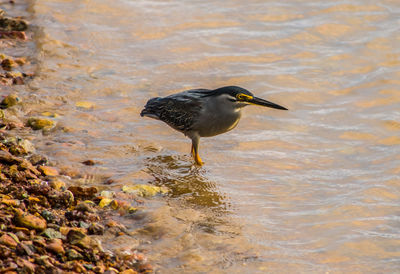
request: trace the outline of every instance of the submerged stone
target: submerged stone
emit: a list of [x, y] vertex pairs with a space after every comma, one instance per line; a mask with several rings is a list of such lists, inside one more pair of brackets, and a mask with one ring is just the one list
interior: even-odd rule
[[15, 66], [16, 68], [17, 64], [13, 59], [10, 58], [6, 58], [2, 60], [1, 63], [2, 68], [6, 71], [11, 71]]
[[4, 29], [2, 30], [13, 31], [25, 31], [28, 27], [28, 25], [26, 21], [19, 19], [10, 18], [2, 17], [4, 18], [0, 18], [0, 28]]
[[161, 187], [146, 185], [136, 185], [132, 186], [123, 186], [121, 190], [127, 193], [132, 193], [142, 197], [150, 197], [154, 196], [158, 194], [166, 194], [168, 191], [168, 189]]
[[93, 109], [95, 107], [95, 103], [87, 101], [79, 101], [75, 103], [76, 107], [84, 109]]
[[13, 106], [17, 104], [20, 100], [15, 94], [11, 94], [7, 96], [1, 101], [0, 106], [2, 108], [8, 108]]
[[99, 207], [103, 208], [109, 205], [113, 200], [108, 198], [103, 198], [99, 203]]
[[54, 113], [47, 111], [43, 112], [40, 114], [47, 117], [57, 118], [58, 116], [58, 114], [56, 113]]
[[54, 127], [55, 125], [54, 121], [48, 119], [40, 118], [36, 118], [33, 117], [29, 118], [27, 123], [29, 127], [30, 127], [35, 130], [46, 129], [50, 129]]

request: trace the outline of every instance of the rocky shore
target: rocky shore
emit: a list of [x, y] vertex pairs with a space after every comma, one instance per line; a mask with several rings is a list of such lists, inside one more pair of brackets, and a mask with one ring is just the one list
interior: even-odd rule
[[[32, 56], [20, 56], [22, 52], [31, 52], [22, 49], [27, 48], [27, 43], [34, 43], [32, 31], [28, 22], [23, 17], [11, 16], [0, 10], [0, 63], [1, 67], [0, 78], [0, 142], [0, 273], [138, 273], [153, 272], [153, 267], [148, 263], [144, 254], [134, 249], [118, 252], [105, 249], [101, 244], [105, 237], [116, 237], [130, 234], [124, 226], [113, 220], [112, 215], [134, 214], [143, 203], [139, 196], [154, 195], [165, 191], [159, 188], [144, 186], [127, 187], [119, 194], [99, 190], [93, 186], [79, 186], [71, 184], [71, 178], [59, 172], [58, 168], [51, 165], [47, 157], [36, 153], [34, 146], [29, 140], [19, 137], [19, 132], [46, 131], [54, 126], [51, 119], [31, 117], [20, 117], [15, 109], [25, 99], [19, 97], [18, 90], [13, 87], [26, 85], [34, 76], [32, 69], [34, 65], [30, 61]], [[15, 3], [11, 0], [7, 5], [7, 10], [12, 10]], [[82, 164], [93, 165], [94, 161], [88, 160]]]

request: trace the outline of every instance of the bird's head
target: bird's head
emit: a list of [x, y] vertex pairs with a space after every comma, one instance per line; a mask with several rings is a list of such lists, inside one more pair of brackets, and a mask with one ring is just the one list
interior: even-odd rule
[[287, 108], [260, 98], [256, 97], [249, 91], [243, 88], [235, 86], [228, 86], [217, 89], [213, 91], [213, 96], [218, 96], [222, 98], [231, 104], [237, 109], [243, 108], [248, 105], [255, 105], [267, 107], [284, 110], [288, 110]]

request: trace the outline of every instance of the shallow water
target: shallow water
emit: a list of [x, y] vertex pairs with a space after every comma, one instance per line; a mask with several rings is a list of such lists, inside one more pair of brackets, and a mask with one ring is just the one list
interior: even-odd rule
[[[357, 272], [370, 273], [397, 272], [400, 267], [400, 214], [400, 2], [396, 1], [252, 1], [143, 1], [123, 0], [59, 1], [37, 1], [33, 4], [38, 32], [38, 76], [30, 85], [37, 95], [32, 96], [30, 106], [32, 115], [48, 111], [57, 113], [58, 129], [35, 141], [67, 174], [77, 174], [77, 181], [115, 190], [126, 184], [143, 183], [165, 186], [171, 191], [169, 197], [159, 197], [147, 202], [151, 210], [142, 216], [119, 218], [122, 222], [147, 241], [139, 241], [132, 238], [113, 239], [112, 248], [137, 248], [146, 249], [157, 269], [164, 273], [189, 272], [269, 273], [296, 272]], [[191, 88], [215, 88], [226, 85], [240, 85], [258, 96], [288, 107], [290, 112], [248, 106], [237, 129], [227, 134], [201, 140], [200, 152], [206, 165], [200, 169], [193, 168], [189, 155], [190, 141], [160, 122], [139, 117], [140, 110], [148, 99]], [[99, 162], [93, 167], [84, 167], [80, 162], [89, 159]], [[112, 186], [103, 186], [106, 177], [116, 181]], [[78, 102], [92, 103], [90, 108], [77, 107]]]

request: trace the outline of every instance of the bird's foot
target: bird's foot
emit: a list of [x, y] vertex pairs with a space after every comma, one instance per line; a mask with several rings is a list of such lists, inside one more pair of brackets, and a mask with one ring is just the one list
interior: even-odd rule
[[195, 163], [200, 166], [202, 166], [204, 163], [201, 159], [199, 155], [197, 153], [195, 156], [194, 154]]

